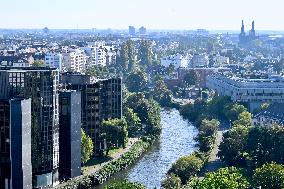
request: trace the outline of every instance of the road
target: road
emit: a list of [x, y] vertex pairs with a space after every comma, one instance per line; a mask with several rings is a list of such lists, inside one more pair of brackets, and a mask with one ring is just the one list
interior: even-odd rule
[[204, 168], [202, 170], [200, 174], [200, 178], [202, 179], [207, 172], [213, 172], [219, 169], [220, 168], [225, 167], [225, 166], [221, 161], [219, 157], [217, 155], [219, 150], [219, 146], [222, 141], [223, 133], [225, 133], [229, 128], [229, 124], [224, 122], [222, 122], [218, 131], [217, 131], [215, 144], [208, 161]]

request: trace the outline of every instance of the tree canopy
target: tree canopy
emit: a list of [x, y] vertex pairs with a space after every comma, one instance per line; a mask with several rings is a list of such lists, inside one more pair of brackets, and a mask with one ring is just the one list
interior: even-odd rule
[[83, 129], [81, 129], [81, 135], [82, 133], [81, 138], [81, 161], [82, 163], [86, 163], [90, 158], [93, 153], [94, 146], [91, 138], [87, 135], [85, 133]]

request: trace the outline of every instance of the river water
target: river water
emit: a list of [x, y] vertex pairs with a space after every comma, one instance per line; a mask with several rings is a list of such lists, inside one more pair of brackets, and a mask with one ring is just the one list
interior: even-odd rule
[[101, 189], [112, 181], [117, 180], [129, 179], [131, 181], [140, 183], [144, 185], [150, 189], [157, 188], [161, 188], [161, 182], [165, 177], [167, 172], [170, 168], [173, 163], [180, 157], [192, 153], [196, 148], [196, 143], [194, 140], [194, 138], [198, 133], [197, 129], [180, 115], [178, 110], [174, 109], [167, 110], [163, 109], [161, 112], [161, 117], [162, 131], [159, 141], [158, 139], [155, 143], [136, 163], [125, 170], [116, 174], [103, 184], [94, 189]]

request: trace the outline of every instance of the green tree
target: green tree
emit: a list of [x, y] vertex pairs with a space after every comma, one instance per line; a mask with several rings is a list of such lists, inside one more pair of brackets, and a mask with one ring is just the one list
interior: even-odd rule
[[185, 86], [190, 87], [188, 86], [196, 85], [197, 83], [197, 74], [195, 70], [191, 69], [189, 72], [184, 75], [183, 81], [185, 85]]
[[251, 126], [252, 122], [252, 114], [247, 111], [243, 111], [245, 112], [241, 112], [238, 116], [238, 119], [237, 120], [233, 122], [233, 126], [241, 125], [244, 126], [248, 127]]
[[90, 158], [93, 153], [94, 146], [91, 138], [87, 135], [85, 133], [83, 129], [81, 129], [81, 135], [82, 133], [81, 140], [81, 161], [82, 163], [86, 163]]
[[249, 131], [250, 130], [246, 127], [242, 126], [238, 126], [231, 129], [225, 133], [223, 135], [223, 139], [220, 145], [219, 146], [219, 150], [218, 155], [223, 162], [230, 166], [235, 165], [240, 165], [245, 164], [244, 154]]
[[268, 163], [256, 169], [253, 176], [253, 180], [255, 187], [260, 187], [261, 185], [261, 189], [283, 189], [284, 187], [284, 166], [279, 164], [277, 164], [274, 162], [270, 163]]
[[199, 135], [198, 133], [197, 139], [199, 143], [198, 145], [201, 152], [207, 152], [212, 149], [215, 142], [215, 136], [218, 130], [218, 128], [220, 124], [218, 120], [213, 119], [211, 120], [203, 119], [198, 129], [199, 129]]
[[142, 66], [144, 67], [148, 67], [152, 65], [152, 58], [153, 54], [152, 56], [151, 42], [147, 40], [141, 40], [140, 43], [138, 53], [138, 57]]
[[225, 114], [227, 119], [232, 121], [232, 122], [238, 119], [238, 116], [243, 112], [247, 111], [247, 108], [242, 105], [235, 103], [233, 104], [229, 104], [225, 107], [226, 111], [224, 112]]
[[107, 153], [108, 155], [108, 151], [114, 147], [119, 147], [121, 144], [125, 149], [128, 140], [127, 123], [125, 119], [123, 117], [122, 119], [118, 119], [106, 120], [102, 122], [101, 133], [101, 137], [106, 140], [107, 144]]
[[137, 132], [141, 130], [141, 121], [137, 114], [137, 113], [134, 112], [133, 109], [129, 108], [126, 108], [125, 112], [124, 110], [124, 117], [126, 121], [128, 126], [128, 130], [129, 136], [136, 136], [134, 135], [138, 133]]
[[133, 93], [128, 97], [126, 101], [125, 106], [132, 109], [137, 114], [140, 119], [143, 126], [143, 130], [146, 134], [155, 135], [159, 135], [161, 131], [161, 127], [160, 120], [161, 122], [160, 115], [160, 107], [158, 103], [152, 99], [146, 99], [144, 94], [142, 93]]
[[127, 43], [128, 51], [128, 59], [129, 61], [128, 70], [131, 70], [135, 68], [136, 66], [136, 51], [134, 43], [132, 40], [127, 40], [126, 45]]
[[222, 168], [220, 169], [216, 172], [212, 172], [206, 173], [206, 174], [203, 180], [195, 179], [191, 181], [190, 185], [192, 189], [247, 189], [250, 185], [247, 179], [245, 178], [240, 170], [234, 167], [225, 167], [227, 168]]
[[142, 185], [137, 183], [132, 183], [126, 180], [122, 181], [115, 181], [104, 187], [104, 189], [145, 189], [147, 188]]
[[147, 80], [147, 75], [140, 69], [135, 69], [127, 76], [126, 81], [126, 85], [129, 91], [132, 92], [144, 92], [142, 91], [146, 90]]
[[193, 154], [192, 155], [186, 156], [184, 156], [180, 158], [174, 163], [169, 171], [169, 173], [172, 173], [178, 176], [181, 180], [182, 184], [186, 184], [187, 181], [189, 181], [189, 179], [197, 175], [201, 169], [203, 165], [203, 160]]
[[37, 67], [41, 67], [45, 66], [45, 62], [42, 60], [36, 60], [33, 62], [33, 66]]
[[153, 99], [160, 103], [161, 106], [170, 106], [172, 102], [172, 93], [167, 87], [162, 78], [162, 77], [157, 76], [154, 81], [155, 85], [154, 83], [155, 88], [154, 86], [152, 93]]
[[162, 188], [167, 189], [180, 189], [181, 187], [181, 179], [174, 174], [171, 174], [167, 176], [165, 180], [163, 180], [161, 184]]

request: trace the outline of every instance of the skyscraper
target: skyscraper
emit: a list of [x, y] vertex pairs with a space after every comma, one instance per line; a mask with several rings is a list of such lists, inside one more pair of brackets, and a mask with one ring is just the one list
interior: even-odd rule
[[81, 93], [74, 91], [65, 91], [59, 91], [59, 125], [60, 123], [59, 132], [59, 146], [60, 150], [59, 169], [59, 175], [61, 180], [63, 180], [79, 176], [81, 175], [81, 115]]
[[7, 189], [28, 189], [32, 188], [32, 175], [31, 152], [31, 99], [12, 99], [10, 100], [0, 100], [0, 167], [0, 188]]
[[72, 74], [64, 74], [61, 78], [61, 83], [65, 88], [74, 90], [81, 91], [82, 118], [82, 126], [86, 133], [91, 137], [93, 141], [96, 155], [97, 154], [103, 151], [104, 145], [100, 137], [100, 129], [102, 121], [122, 117], [122, 99], [121, 82], [121, 78], [113, 78], [101, 80], [96, 80], [90, 76], [86, 75]]
[[58, 108], [58, 71], [53, 68], [0, 68], [0, 99], [25, 98], [31, 98], [31, 135], [32, 163], [33, 187], [36, 188], [54, 185], [58, 180], [59, 147], [59, 131]]

